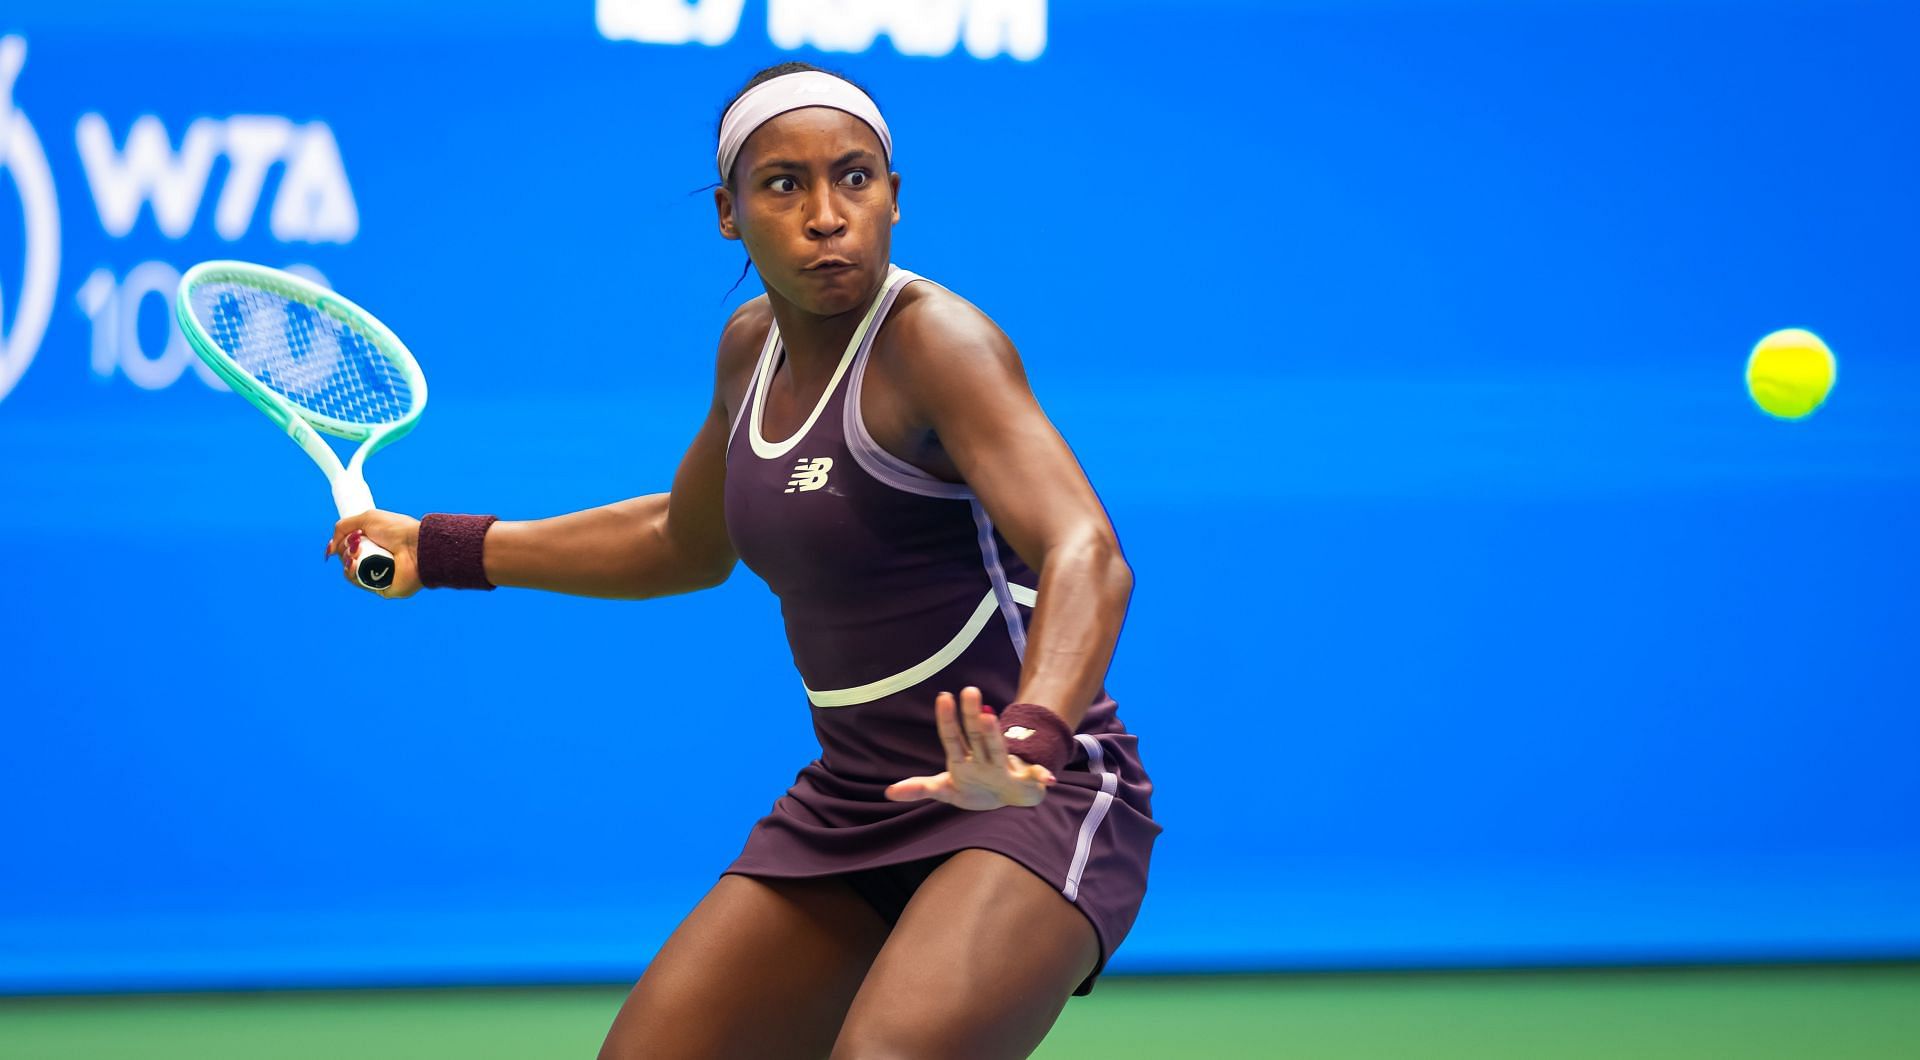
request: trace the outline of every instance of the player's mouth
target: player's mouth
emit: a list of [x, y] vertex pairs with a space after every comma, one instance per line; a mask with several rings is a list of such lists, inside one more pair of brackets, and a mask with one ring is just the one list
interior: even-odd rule
[[857, 267], [854, 263], [845, 258], [835, 257], [827, 257], [816, 260], [805, 266], [803, 271], [816, 272], [833, 272]]

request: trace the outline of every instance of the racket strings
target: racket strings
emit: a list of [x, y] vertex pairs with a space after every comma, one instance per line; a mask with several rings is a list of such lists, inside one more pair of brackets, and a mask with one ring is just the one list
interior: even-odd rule
[[409, 380], [374, 340], [330, 314], [280, 294], [241, 284], [216, 282], [200, 286], [191, 293], [192, 309], [209, 334], [242, 370], [309, 413], [349, 423], [375, 426], [403, 419], [414, 403]]

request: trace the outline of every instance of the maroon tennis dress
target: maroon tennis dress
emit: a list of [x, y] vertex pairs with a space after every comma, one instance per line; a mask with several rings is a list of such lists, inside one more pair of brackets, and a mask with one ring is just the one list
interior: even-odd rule
[[936, 801], [890, 803], [883, 790], [896, 780], [946, 769], [934, 721], [935, 694], [976, 684], [996, 711], [1015, 701], [1037, 578], [1004, 541], [968, 487], [939, 480], [886, 452], [869, 436], [859, 413], [863, 373], [874, 337], [903, 287], [922, 278], [892, 267], [813, 413], [791, 438], [768, 441], [761, 430], [767, 383], [783, 357], [777, 325], [772, 325], [730, 436], [724, 500], [728, 533], [740, 557], [777, 594], [822, 751], [754, 829], [729, 872], [777, 879], [843, 875], [892, 920], [938, 860], [966, 848], [999, 851], [1039, 876], [1088, 917], [1099, 937], [1101, 969], [1133, 924], [1144, 895], [1151, 847], [1160, 829], [1150, 815], [1150, 781], [1112, 700], [1102, 692], [1077, 729], [1073, 758], [1040, 805], [967, 812]]

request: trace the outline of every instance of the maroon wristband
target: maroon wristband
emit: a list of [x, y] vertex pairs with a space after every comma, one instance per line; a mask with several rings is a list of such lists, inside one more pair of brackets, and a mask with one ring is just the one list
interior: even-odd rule
[[416, 555], [420, 580], [425, 587], [490, 590], [495, 587], [486, 579], [483, 560], [484, 537], [489, 526], [498, 519], [492, 515], [466, 515], [433, 513], [425, 516], [420, 523]]
[[1062, 718], [1047, 708], [1035, 704], [1017, 703], [1007, 707], [999, 716], [1007, 751], [1029, 763], [1041, 765], [1057, 775], [1064, 769], [1071, 756], [1074, 743], [1073, 732]]

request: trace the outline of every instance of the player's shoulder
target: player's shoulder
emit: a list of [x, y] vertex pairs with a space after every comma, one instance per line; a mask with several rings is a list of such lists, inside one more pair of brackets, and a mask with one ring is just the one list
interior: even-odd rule
[[768, 297], [763, 294], [749, 300], [734, 311], [722, 330], [717, 353], [717, 371], [723, 377], [749, 370], [758, 357], [772, 324], [773, 317]]
[[1018, 365], [1018, 354], [1010, 339], [992, 318], [965, 298], [944, 287], [930, 282], [909, 283], [900, 293], [875, 344], [884, 347], [884, 357], [907, 368], [973, 363]]

